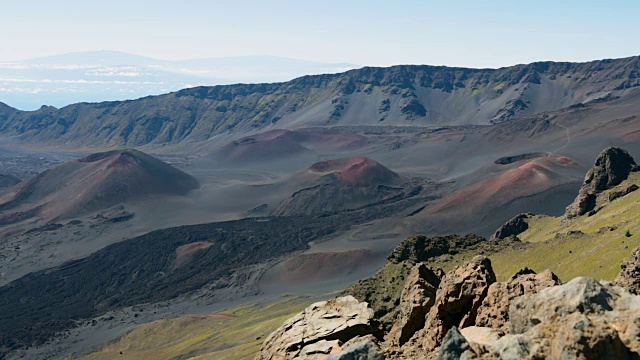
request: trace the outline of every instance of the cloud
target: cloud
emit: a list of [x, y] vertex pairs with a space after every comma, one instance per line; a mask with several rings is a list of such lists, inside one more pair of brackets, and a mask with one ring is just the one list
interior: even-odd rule
[[107, 84], [130, 85], [164, 85], [167, 83], [160, 81], [133, 81], [111, 80], [85, 80], [87, 79], [70, 80], [60, 79], [62, 80], [42, 79], [34, 79], [16, 78], [0, 77], [0, 82], [9, 83], [45, 83], [49, 84], [53, 83], [70, 84]]
[[80, 70], [98, 68], [101, 66], [99, 65], [82, 65], [66, 64], [62, 65], [54, 64], [37, 64], [15, 63], [0, 63], [0, 69], [24, 70], [39, 69], [62, 70]]

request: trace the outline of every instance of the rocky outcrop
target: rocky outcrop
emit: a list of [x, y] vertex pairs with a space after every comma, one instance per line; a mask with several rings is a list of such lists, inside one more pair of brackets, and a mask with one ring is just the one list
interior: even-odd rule
[[456, 268], [444, 276], [437, 291], [435, 303], [427, 315], [423, 331], [419, 338], [425, 350], [432, 351], [438, 347], [449, 330], [453, 327], [463, 328], [474, 325], [478, 310], [488, 291], [489, 286], [494, 283], [496, 279], [489, 258], [482, 256], [476, 256], [467, 264]]
[[621, 265], [622, 270], [616, 278], [615, 281], [616, 284], [624, 288], [633, 294], [640, 295], [640, 247], [634, 249], [631, 258], [628, 260], [623, 262]]
[[[640, 354], [640, 297], [631, 294], [620, 287], [598, 282], [589, 278], [579, 277], [564, 285], [546, 288], [537, 293], [520, 296], [512, 301], [509, 312], [511, 333], [498, 339], [492, 336], [491, 330], [473, 331], [466, 337], [463, 331], [450, 330], [440, 350], [440, 355], [459, 354], [458, 358], [481, 359], [637, 359]], [[487, 332], [488, 336], [478, 336], [483, 333]]]
[[451, 249], [458, 249], [471, 246], [482, 242], [486, 242], [485, 238], [472, 234], [466, 235], [456, 235], [429, 237], [419, 235], [408, 237], [399, 244], [388, 257], [388, 262], [398, 263], [404, 261], [409, 261], [413, 263], [417, 263], [426, 261], [434, 257], [449, 253]]
[[399, 309], [399, 317], [393, 326], [387, 338], [392, 342], [401, 345], [407, 342], [416, 332], [424, 327], [426, 316], [435, 302], [436, 292], [440, 283], [440, 276], [435, 272], [430, 269], [424, 264], [419, 264], [413, 267], [407, 279], [401, 295]]
[[[362, 301], [367, 302], [389, 331], [392, 324], [398, 317], [400, 298], [407, 279], [412, 268], [417, 264], [460, 250], [492, 252], [509, 245], [509, 241], [488, 241], [484, 238], [473, 234], [466, 235], [456, 235], [429, 237], [418, 235], [409, 237], [402, 241], [392, 252], [383, 268], [371, 277], [360, 281], [343, 291], [342, 295], [351, 295]], [[431, 269], [440, 277], [444, 276], [443, 271], [436, 269]]]
[[[630, 358], [630, 352], [639, 352], [640, 298], [629, 293], [622, 288], [584, 277], [579, 277], [564, 285], [543, 289], [538, 294], [525, 295], [513, 300], [509, 311], [511, 336], [517, 337], [518, 341], [527, 345], [522, 355], [535, 357], [544, 355], [550, 358], [578, 358], [593, 359], [612, 358], [619, 359]], [[512, 340], [504, 340], [503, 343], [508, 343]]]
[[516, 236], [522, 233], [527, 230], [529, 226], [526, 220], [534, 216], [533, 214], [529, 213], [523, 213], [517, 215], [499, 228], [494, 234], [491, 238], [494, 239], [503, 239], [507, 238], [511, 236]]
[[598, 194], [615, 186], [626, 180], [631, 172], [640, 170], [638, 166], [626, 150], [615, 147], [609, 147], [601, 152], [596, 161], [594, 167], [590, 169], [586, 176], [578, 195], [572, 204], [567, 207], [565, 214], [566, 218], [572, 218], [583, 215], [596, 208]]
[[[640, 296], [628, 292], [638, 288], [640, 250], [638, 247], [631, 259], [623, 264], [623, 270], [615, 284], [580, 276], [562, 286], [558, 277], [548, 270], [538, 274], [527, 268], [520, 270], [506, 282], [496, 282], [490, 259], [477, 255], [469, 263], [457, 267], [441, 278], [422, 263], [413, 267], [403, 289], [399, 305], [402, 309], [390, 333], [379, 344], [370, 334], [368, 339], [356, 335], [349, 341], [322, 332], [322, 337], [315, 336], [320, 328], [326, 328], [321, 321], [326, 321], [324, 316], [307, 316], [309, 321], [316, 321], [317, 325], [306, 325], [304, 330], [294, 325], [296, 318], [299, 323], [308, 310], [288, 322], [267, 339], [261, 353], [274, 354], [286, 354], [258, 359], [324, 359], [325, 354], [330, 359], [382, 359], [378, 352], [378, 344], [388, 359], [582, 359], [640, 359]], [[301, 332], [310, 338], [289, 340]], [[434, 297], [435, 283], [439, 283]], [[274, 342], [273, 336], [281, 338]]]
[[266, 339], [256, 360], [314, 359], [321, 355], [326, 355], [341, 350], [341, 346], [346, 342], [358, 336], [373, 334], [378, 334], [377, 325], [373, 316], [373, 311], [369, 308], [367, 303], [359, 302], [352, 296], [346, 296], [312, 304], [301, 313], [287, 321]]
[[506, 282], [496, 282], [489, 287], [487, 295], [480, 306], [476, 320], [476, 326], [487, 327], [500, 330], [504, 332], [508, 332], [509, 326], [509, 306], [512, 300], [522, 295], [529, 294], [534, 294], [544, 288], [558, 285], [561, 283], [557, 276], [548, 270], [537, 275], [532, 269], [524, 268], [514, 275]]

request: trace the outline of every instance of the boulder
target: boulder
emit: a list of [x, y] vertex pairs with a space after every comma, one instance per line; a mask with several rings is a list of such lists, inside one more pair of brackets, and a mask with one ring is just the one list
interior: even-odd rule
[[548, 270], [537, 275], [533, 270], [527, 268], [523, 268], [515, 274], [506, 282], [496, 282], [489, 287], [487, 295], [480, 306], [476, 320], [476, 326], [488, 327], [499, 330], [503, 332], [508, 332], [509, 328], [509, 306], [512, 300], [519, 296], [527, 294], [534, 294], [544, 288], [559, 285], [560, 281], [557, 276]]
[[615, 147], [609, 147], [601, 152], [596, 161], [594, 167], [588, 171], [578, 195], [572, 204], [567, 207], [565, 214], [566, 218], [573, 218], [587, 213], [596, 208], [597, 199], [597, 195], [604, 191], [612, 188], [628, 178], [631, 172], [640, 170], [638, 166], [626, 150]]
[[419, 337], [422, 341], [422, 347], [429, 352], [438, 347], [449, 330], [453, 327], [463, 328], [474, 325], [478, 310], [488, 291], [489, 286], [494, 283], [496, 279], [489, 258], [482, 256], [476, 256], [467, 264], [456, 268], [444, 276], [437, 291], [435, 303], [427, 315], [424, 328]]
[[373, 318], [373, 310], [368, 307], [367, 303], [359, 302], [352, 296], [347, 296], [312, 304], [296, 316], [288, 320], [279, 328], [266, 338], [256, 360], [316, 359], [318, 355], [325, 355], [340, 350], [341, 345], [355, 337], [378, 333], [377, 325]]
[[476, 358], [476, 354], [473, 351], [469, 343], [455, 326], [448, 330], [448, 331], [442, 342], [441, 346], [438, 353], [438, 359], [443, 360], [450, 360], [471, 359]]
[[386, 338], [393, 343], [398, 345], [402, 345], [408, 341], [416, 332], [424, 327], [427, 314], [435, 302], [436, 292], [440, 283], [440, 278], [437, 273], [428, 268], [425, 264], [418, 264], [412, 268], [406, 281], [401, 295], [399, 309], [399, 316]]
[[334, 354], [327, 356], [326, 360], [384, 360], [385, 357], [380, 348], [376, 343], [368, 339], [354, 343], [342, 350]]
[[[629, 358], [631, 353], [640, 354], [640, 297], [629, 293], [623, 288], [607, 283], [601, 283], [587, 277], [578, 277], [566, 284], [544, 289], [536, 294], [524, 295], [512, 300], [509, 312], [511, 334], [517, 334], [518, 344], [525, 344], [524, 348], [528, 357], [599, 359], [604, 358], [620, 359]], [[496, 347], [499, 351], [514, 352], [514, 348], [508, 349], [505, 343], [513, 344], [515, 340], [508, 335], [498, 341]]]
[[514, 334], [524, 333], [534, 326], [540, 323], [576, 312], [587, 314], [613, 310], [613, 297], [598, 281], [585, 277], [578, 277], [564, 285], [547, 288], [535, 294], [524, 295], [512, 300], [509, 309], [510, 332]]
[[529, 213], [523, 213], [517, 215], [511, 219], [497, 230], [491, 238], [492, 239], [503, 239], [507, 238], [511, 236], [516, 236], [522, 233], [527, 230], [529, 226], [526, 220], [534, 216], [533, 214]]
[[565, 316], [546, 321], [534, 327], [524, 334], [512, 335], [506, 335], [492, 345], [496, 358], [505, 359], [594, 359], [631, 359], [631, 353], [621, 340], [615, 328], [599, 317], [592, 317], [579, 313], [573, 313]]
[[621, 265], [622, 270], [616, 278], [615, 281], [616, 284], [624, 288], [633, 294], [640, 295], [640, 247], [633, 249], [631, 258], [628, 260], [623, 262]]

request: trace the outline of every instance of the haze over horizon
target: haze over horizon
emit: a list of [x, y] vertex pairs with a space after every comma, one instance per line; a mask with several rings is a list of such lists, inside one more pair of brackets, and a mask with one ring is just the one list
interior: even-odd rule
[[605, 3], [593, 1], [542, 2], [530, 3], [496, 1], [481, 4], [469, 1], [459, 1], [443, 3], [408, 1], [398, 4], [381, 1], [365, 1], [306, 3], [275, 1], [265, 5], [255, 1], [189, 1], [181, 5], [159, 0], [151, 7], [139, 1], [116, 0], [106, 5], [76, 0], [69, 0], [64, 7], [45, 1], [37, 0], [27, 3], [9, 0], [0, 15], [0, 43], [4, 50], [0, 56], [0, 62], [11, 62], [30, 58], [101, 49], [121, 51], [163, 60], [240, 56], [275, 56], [329, 63], [350, 63], [374, 66], [388, 66], [396, 64], [425, 64], [470, 67], [499, 67], [545, 60], [558, 61], [584, 61], [607, 58], [618, 58], [640, 54], [640, 47], [633, 45], [640, 26], [634, 18], [640, 8], [640, 4], [621, 0]]

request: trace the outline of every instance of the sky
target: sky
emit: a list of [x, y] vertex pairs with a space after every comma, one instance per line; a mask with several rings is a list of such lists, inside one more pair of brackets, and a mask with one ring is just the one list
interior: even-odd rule
[[166, 60], [252, 55], [270, 55], [325, 62], [344, 62], [362, 65], [383, 66], [398, 64], [424, 64], [475, 67], [497, 67], [543, 60], [566, 61], [586, 61], [595, 59], [624, 57], [640, 54], [640, 21], [636, 18], [640, 12], [640, 1], [543, 0], [427, 1], [334, 0], [260, 1], [238, 0], [180, 1], [92, 0], [2, 0], [0, 19], [0, 61], [5, 62], [69, 52], [97, 50], [117, 50]]

